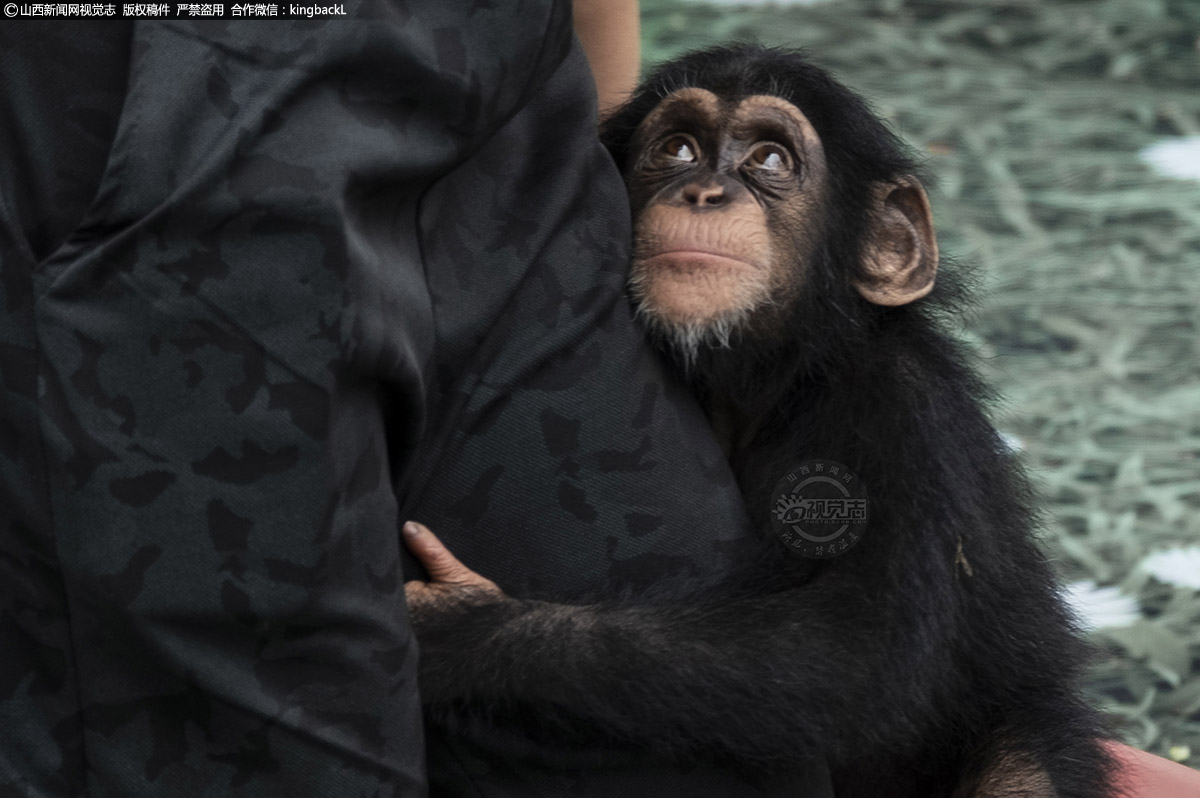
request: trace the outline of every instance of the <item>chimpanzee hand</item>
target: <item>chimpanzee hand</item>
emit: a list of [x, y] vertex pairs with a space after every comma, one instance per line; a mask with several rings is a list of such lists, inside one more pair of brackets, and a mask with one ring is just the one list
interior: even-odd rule
[[408, 547], [429, 573], [430, 581], [411, 580], [404, 585], [410, 613], [418, 617], [422, 612], [489, 604], [507, 600], [506, 596], [494, 582], [470, 570], [453, 555], [428, 528], [421, 524], [410, 521], [403, 526], [404, 538]]

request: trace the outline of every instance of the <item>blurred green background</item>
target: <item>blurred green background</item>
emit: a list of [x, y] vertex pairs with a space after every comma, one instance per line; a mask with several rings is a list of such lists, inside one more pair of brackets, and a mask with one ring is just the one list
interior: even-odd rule
[[[875, 107], [926, 159], [937, 182], [931, 192], [944, 252], [982, 266], [987, 278], [978, 308], [961, 332], [978, 350], [987, 376], [1005, 397], [994, 416], [1030, 468], [1047, 502], [1046, 542], [1101, 650], [1089, 684], [1099, 702], [1113, 713], [1130, 743], [1200, 768], [1200, 82], [1200, 0], [833, 0], [775, 5], [744, 0], [714, 4], [685, 0], [642, 0], [644, 60], [651, 64], [692, 48], [737, 38], [801, 47], [870, 99]], [[1145, 149], [1164, 144], [1190, 148], [1196, 178], [1171, 177], [1146, 163]]]

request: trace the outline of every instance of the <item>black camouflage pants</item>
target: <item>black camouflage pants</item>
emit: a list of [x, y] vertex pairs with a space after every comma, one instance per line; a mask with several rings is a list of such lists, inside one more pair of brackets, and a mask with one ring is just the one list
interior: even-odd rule
[[[595, 142], [591, 91], [564, 2], [463, 3], [362, 1], [347, 20], [300, 23], [160, 23], [0, 27], [5, 94], [0, 99], [0, 796], [414, 796], [424, 793], [424, 759], [413, 645], [404, 605], [398, 523], [411, 516], [429, 523], [466, 561], [516, 595], [599, 596], [677, 573], [717, 572], [745, 525], [736, 489], [693, 401], [666, 377], [629, 318], [622, 292], [628, 233], [627, 204], [614, 168]], [[445, 794], [760, 795], [729, 772], [650, 767], [590, 773], [540, 773], [437, 742], [428, 767]]]

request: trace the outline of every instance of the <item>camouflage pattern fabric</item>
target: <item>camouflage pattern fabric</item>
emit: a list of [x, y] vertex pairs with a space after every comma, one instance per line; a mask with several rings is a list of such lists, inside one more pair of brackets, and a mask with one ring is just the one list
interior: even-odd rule
[[[413, 641], [404, 606], [398, 523], [411, 516], [432, 525], [468, 563], [518, 596], [610, 596], [674, 574], [717, 575], [746, 527], [736, 489], [699, 411], [645, 347], [622, 298], [629, 214], [616, 172], [596, 142], [587, 67], [570, 34], [569, 4], [547, 0], [463, 3], [362, 1], [347, 20], [292, 23], [103, 23], [82, 33], [65, 27], [55, 52], [29, 23], [0, 25], [5, 84], [0, 186], [0, 796], [422, 796], [424, 759]], [[439, 739], [429, 753], [435, 795], [763, 795], [762, 788], [729, 771], [652, 767], [544, 773]], [[69, 106], [42, 79], [100, 62]]]

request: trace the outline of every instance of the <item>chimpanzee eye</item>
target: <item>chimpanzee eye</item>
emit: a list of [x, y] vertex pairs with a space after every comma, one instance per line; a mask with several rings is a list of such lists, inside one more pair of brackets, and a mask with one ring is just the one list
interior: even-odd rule
[[784, 171], [791, 168], [791, 158], [786, 149], [777, 144], [766, 142], [755, 145], [752, 149], [747, 162], [751, 167], [767, 171]]
[[682, 135], [674, 135], [665, 140], [661, 148], [662, 154], [673, 160], [690, 163], [696, 161], [695, 147], [694, 143], [689, 137]]

